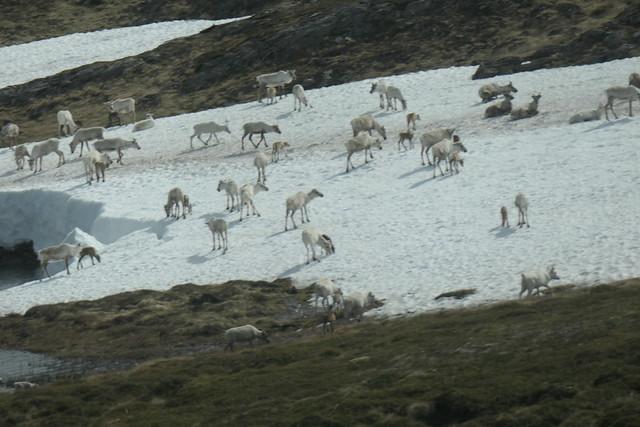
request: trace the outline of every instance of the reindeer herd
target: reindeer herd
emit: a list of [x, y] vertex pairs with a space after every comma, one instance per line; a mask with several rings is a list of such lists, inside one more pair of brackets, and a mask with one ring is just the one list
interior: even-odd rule
[[[117, 152], [117, 163], [122, 164], [123, 150], [131, 148], [141, 149], [135, 139], [104, 138], [105, 127], [81, 127], [82, 123], [74, 120], [70, 111], [62, 110], [57, 113], [58, 137], [71, 136], [70, 149], [72, 154], [79, 144], [81, 157], [85, 146], [88, 154], [83, 160], [88, 183], [93, 182], [93, 173], [104, 182], [104, 171], [112, 162], [107, 152]], [[258, 173], [256, 182], [240, 186], [229, 177], [218, 182], [217, 192], [224, 191], [227, 199], [226, 210], [240, 212], [239, 222], [251, 215], [260, 216], [255, 200], [257, 193], [268, 191], [266, 172], [268, 164], [278, 162], [281, 153], [287, 156], [288, 141], [273, 142], [271, 160], [260, 150], [253, 160]], [[444, 175], [441, 165], [443, 161], [449, 174], [459, 173], [459, 167], [464, 165], [463, 155], [467, 150], [453, 128], [432, 128], [419, 134], [421, 163], [432, 166], [434, 179], [437, 169]], [[483, 85], [477, 92], [483, 103], [497, 101], [485, 109], [484, 118], [491, 118], [509, 115], [513, 121], [537, 116], [541, 94], [533, 94], [528, 104], [513, 109], [512, 102], [518, 90], [510, 81], [506, 86], [493, 83]], [[372, 148], [382, 149], [387, 136], [387, 130], [370, 115], [354, 117], [350, 122], [352, 135], [344, 144], [347, 152], [346, 173], [353, 169], [352, 155], [364, 151], [364, 163], [373, 159]], [[28, 158], [29, 165], [34, 174], [42, 170], [42, 159], [50, 153], [58, 154], [58, 168], [66, 162], [57, 137], [33, 145], [30, 153], [24, 145], [14, 145], [21, 130], [14, 122], [6, 121], [0, 131], [0, 138], [15, 142], [9, 144], [14, 153], [18, 170], [24, 169], [24, 159]], [[629, 115], [632, 116], [632, 102], [640, 99], [640, 75], [634, 72], [629, 78], [629, 86], [616, 86], [605, 89], [606, 104], [600, 104], [596, 110], [576, 113], [569, 120], [570, 124], [600, 119], [603, 111], [609, 121], [608, 110], [617, 118], [612, 103], [617, 100], [629, 101]], [[272, 104], [285, 96], [285, 86], [296, 80], [295, 69], [256, 76], [258, 101], [262, 103], [265, 94]], [[285, 231], [289, 230], [288, 221], [297, 229], [294, 214], [299, 210], [301, 224], [310, 223], [307, 206], [313, 199], [325, 197], [318, 189], [307, 192], [300, 191], [285, 199]], [[308, 225], [301, 234], [306, 253], [306, 263], [319, 260], [316, 247], [326, 256], [336, 253], [334, 243], [327, 234]], [[66, 265], [72, 257], [89, 255], [100, 260], [95, 248], [62, 244], [40, 250], [40, 257], [44, 272], [50, 260], [64, 260]], [[403, 111], [407, 110], [407, 101], [398, 88], [381, 80], [371, 84], [369, 93], [378, 94], [380, 109], [398, 111], [398, 100]], [[265, 134], [270, 133], [282, 134], [279, 125], [260, 121], [244, 123], [240, 149], [244, 150], [245, 137], [257, 149], [262, 142], [268, 147]], [[193, 211], [189, 197], [177, 186], [169, 191], [164, 209], [167, 218], [184, 218]], [[217, 133], [231, 133], [227, 121], [223, 126], [211, 121], [194, 125], [190, 141], [192, 149], [194, 137], [207, 146], [213, 136], [219, 144]], [[132, 97], [107, 102], [109, 125], [122, 123], [122, 116], [129, 115], [135, 123], [135, 102]], [[213, 239], [212, 251], [218, 249], [226, 253], [228, 249], [228, 223], [219, 217], [206, 222]], [[544, 271], [522, 274], [522, 293], [547, 285], [550, 280], [559, 278], [552, 267]], [[405, 140], [412, 149], [417, 122], [421, 120], [420, 114], [412, 111], [406, 115], [406, 128], [399, 132], [398, 147], [408, 151]], [[518, 211], [518, 227], [529, 226], [528, 199], [523, 193], [517, 193], [514, 203]], [[294, 112], [311, 105], [302, 86], [296, 83], [291, 90], [294, 96]], [[156, 126], [153, 117], [148, 114], [146, 119], [134, 124], [134, 131], [141, 131]], [[500, 209], [502, 227], [509, 227], [507, 208], [503, 205]], [[354, 303], [357, 307], [372, 303], [365, 295]], [[257, 332], [250, 330], [247, 337], [260, 336]], [[251, 137], [255, 135], [261, 136], [256, 144]], [[428, 156], [431, 149], [433, 161]], [[209, 135], [205, 141], [202, 135]]]

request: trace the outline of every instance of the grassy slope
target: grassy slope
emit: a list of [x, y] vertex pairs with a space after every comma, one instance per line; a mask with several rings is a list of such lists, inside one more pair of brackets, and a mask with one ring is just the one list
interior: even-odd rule
[[[277, 69], [295, 69], [305, 87], [310, 88], [384, 75], [481, 62], [487, 59], [517, 55], [525, 59], [542, 47], [569, 43], [585, 30], [611, 26], [629, 34], [629, 28], [612, 23], [629, 6], [621, 2], [579, 0], [575, 2], [580, 12], [569, 15], [560, 14], [554, 1], [536, 0], [520, 3], [489, 0], [480, 3], [459, 0], [446, 7], [434, 1], [432, 9], [412, 16], [405, 10], [409, 1], [375, 2], [368, 8], [351, 0], [332, 0], [314, 3], [285, 2], [259, 13], [252, 19], [208, 30], [194, 36], [169, 42], [148, 53], [107, 64], [95, 64], [16, 87], [0, 90], [0, 104], [4, 115], [19, 123], [23, 131], [22, 141], [32, 141], [52, 136], [56, 129], [55, 111], [68, 108], [86, 125], [105, 125], [107, 117], [103, 102], [117, 97], [132, 96], [138, 100], [139, 118], [148, 110], [157, 116], [175, 115], [255, 99], [255, 75]], [[601, 41], [579, 49], [572, 49], [570, 54], [543, 55], [538, 59], [544, 67], [589, 62], [595, 53], [606, 56], [608, 49]], [[355, 41], [336, 43], [336, 37], [351, 36]], [[490, 8], [477, 11], [478, 4], [487, 4]], [[322, 77], [326, 70], [333, 71], [329, 79]], [[629, 52], [640, 54], [640, 46]]]
[[492, 306], [340, 327], [333, 336], [311, 335], [295, 341], [280, 342], [230, 354], [221, 352], [150, 362], [128, 372], [93, 377], [75, 382], [59, 383], [10, 396], [0, 396], [0, 417], [9, 425], [244, 425], [352, 426], [361, 425], [400, 426], [424, 425], [503, 426], [640, 426], [640, 341], [638, 301], [640, 294], [640, 278], [521, 302], [508, 302]]

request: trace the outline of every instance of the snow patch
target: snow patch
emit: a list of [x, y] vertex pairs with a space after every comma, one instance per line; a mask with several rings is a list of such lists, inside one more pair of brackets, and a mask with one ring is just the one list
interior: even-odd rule
[[0, 88], [26, 83], [32, 80], [49, 76], [70, 69], [100, 61], [112, 61], [129, 56], [134, 56], [153, 49], [170, 40], [193, 35], [213, 26], [249, 18], [248, 17], [218, 20], [193, 20], [164, 22], [84, 33], [77, 33], [49, 39], [0, 48], [0, 56], [2, 60], [2, 71], [0, 75]]

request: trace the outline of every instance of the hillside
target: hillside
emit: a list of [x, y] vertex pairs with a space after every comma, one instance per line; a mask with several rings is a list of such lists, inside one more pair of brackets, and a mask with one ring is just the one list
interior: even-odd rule
[[242, 7], [231, 6], [219, 14], [203, 6], [213, 2], [179, 2], [166, 8], [151, 6], [151, 2], [135, 3], [124, 11], [107, 1], [97, 9], [129, 17], [118, 24], [147, 22], [164, 18], [203, 18], [254, 13], [253, 19], [213, 28], [194, 36], [172, 41], [150, 52], [113, 62], [92, 64], [19, 86], [0, 89], [0, 105], [4, 116], [20, 124], [24, 132], [23, 141], [40, 139], [51, 136], [57, 110], [70, 109], [86, 124], [105, 125], [107, 116], [102, 102], [116, 97], [131, 96], [136, 97], [140, 112], [151, 111], [160, 116], [191, 112], [255, 99], [255, 75], [279, 69], [295, 69], [306, 89], [380, 76], [460, 65], [484, 64], [478, 77], [544, 68], [593, 63], [640, 54], [640, 9], [637, 2], [580, 1], [559, 3], [542, 0], [519, 2], [496, 0], [481, 1], [461, 0], [451, 2], [398, 0], [385, 2], [363, 2], [332, 0], [319, 2], [276, 2], [263, 9], [263, 2], [241, 2]]
[[[640, 406], [636, 397], [640, 389], [640, 337], [637, 301], [640, 296], [640, 279], [566, 292], [555, 289], [554, 296], [507, 302], [481, 308], [449, 311], [394, 320], [368, 320], [360, 324], [338, 323], [336, 333], [324, 335], [317, 329], [279, 333], [271, 344], [227, 354], [220, 351], [149, 362], [129, 371], [64, 381], [11, 395], [0, 395], [0, 417], [6, 426], [81, 425], [173, 426], [178, 425], [279, 426], [412, 426], [509, 427], [561, 425], [565, 427], [607, 426], [630, 427], [640, 425]], [[158, 299], [162, 306], [151, 304], [150, 295], [125, 294], [108, 299], [121, 309], [118, 318], [132, 316], [131, 321], [145, 326], [132, 329], [112, 320], [112, 332], [120, 331], [123, 340], [135, 340], [135, 333], [147, 344], [164, 340], [166, 328], [151, 312], [170, 317], [183, 314], [172, 312], [171, 303], [183, 291], [183, 302], [198, 289], [185, 285]], [[0, 326], [11, 324], [15, 334], [23, 323], [22, 335], [43, 333], [26, 325], [45, 322], [47, 329], [60, 325], [63, 340], [66, 333], [97, 321], [106, 301], [38, 308], [24, 318], [0, 319]], [[220, 301], [214, 298], [193, 309], [201, 313], [216, 311], [209, 306], [225, 305], [225, 296]], [[109, 332], [91, 326], [82, 338], [86, 343]], [[265, 295], [271, 292], [265, 284], [248, 291]], [[119, 349], [106, 347], [104, 351], [107, 357]]]

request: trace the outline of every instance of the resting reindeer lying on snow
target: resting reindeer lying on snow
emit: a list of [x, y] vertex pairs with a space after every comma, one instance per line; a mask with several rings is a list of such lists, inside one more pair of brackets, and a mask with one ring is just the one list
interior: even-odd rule
[[541, 94], [532, 95], [532, 101], [525, 107], [520, 107], [516, 109], [511, 111], [510, 115], [512, 120], [516, 120], [528, 118], [532, 117], [538, 114], [538, 109], [539, 99], [541, 98]]

